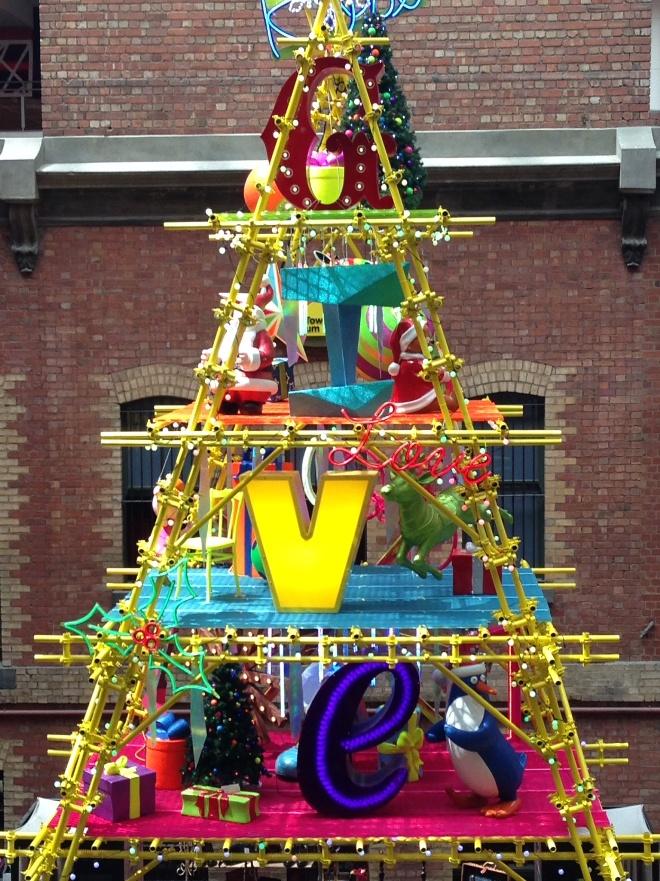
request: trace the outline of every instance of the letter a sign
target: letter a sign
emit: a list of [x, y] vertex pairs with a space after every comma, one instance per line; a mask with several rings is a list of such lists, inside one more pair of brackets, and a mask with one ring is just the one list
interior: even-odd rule
[[358, 471], [343, 473], [325, 473], [320, 479], [315, 508], [310, 522], [299, 473], [282, 472], [260, 475], [249, 482], [245, 489], [245, 497], [256, 535], [276, 608], [281, 611], [314, 611], [337, 612], [341, 605], [343, 594], [359, 544], [376, 478], [376, 472]]

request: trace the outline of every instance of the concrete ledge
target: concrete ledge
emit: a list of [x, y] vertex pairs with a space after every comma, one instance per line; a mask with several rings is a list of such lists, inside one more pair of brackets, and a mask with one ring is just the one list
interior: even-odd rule
[[647, 127], [618, 128], [616, 145], [620, 163], [620, 188], [622, 192], [633, 193], [653, 193], [656, 188], [656, 174], [657, 150], [653, 130]]
[[[197, 215], [205, 204], [239, 204], [245, 175], [266, 153], [258, 134], [80, 136], [49, 136], [0, 133], [0, 223], [5, 222], [8, 203], [39, 201], [40, 216], [45, 223], [98, 222], [155, 222]], [[450, 203], [454, 214], [495, 209], [499, 217], [620, 217], [622, 193], [653, 193], [656, 188], [656, 165], [660, 149], [660, 128], [632, 127], [616, 129], [554, 129], [418, 132], [418, 139], [428, 174], [427, 204]], [[95, 209], [87, 196], [92, 189], [103, 204]]]
[[6, 136], [0, 139], [0, 200], [11, 202], [20, 201], [33, 201], [38, 199], [37, 172], [42, 162], [44, 135], [31, 133]]
[[660, 700], [660, 661], [620, 661], [613, 663], [602, 663], [579, 667], [575, 665], [566, 665], [565, 684], [572, 700], [608, 705], [634, 703], [642, 705], [657, 704]]
[[[91, 136], [32, 137], [6, 136], [0, 158], [12, 166], [19, 161], [31, 166], [43, 187], [85, 187], [95, 183], [109, 185], [109, 179], [133, 178], [136, 184], [153, 182], [153, 178], [242, 177], [266, 153], [258, 134], [219, 135]], [[567, 129], [418, 132], [418, 142], [431, 177], [439, 170], [445, 176], [461, 172], [490, 172], [499, 177], [508, 169], [513, 177], [523, 168], [542, 177], [579, 166], [583, 176], [586, 169], [610, 168], [614, 172], [631, 150], [637, 156], [643, 139], [646, 162], [649, 150], [656, 152], [653, 129], [636, 128], [630, 129]], [[15, 180], [14, 193], [22, 186], [31, 193], [27, 179]], [[7, 198], [1, 188], [0, 197]]]

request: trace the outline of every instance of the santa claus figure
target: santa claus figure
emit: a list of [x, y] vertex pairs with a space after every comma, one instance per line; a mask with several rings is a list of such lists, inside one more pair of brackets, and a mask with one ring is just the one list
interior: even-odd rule
[[[244, 329], [234, 363], [236, 378], [235, 385], [226, 390], [219, 412], [226, 413], [259, 414], [262, 410], [263, 405], [278, 389], [278, 384], [274, 381], [271, 368], [275, 354], [274, 344], [268, 332], [264, 310], [273, 297], [273, 288], [264, 276], [260, 291], [256, 298], [253, 310], [253, 323]], [[239, 317], [237, 314], [227, 326], [220, 348], [218, 360], [222, 364], [228, 361], [235, 338], [239, 330]], [[208, 357], [209, 349], [202, 353], [202, 366]], [[212, 381], [209, 389], [214, 392], [218, 382]]]
[[[432, 384], [419, 376], [425, 356], [422, 354], [413, 320], [406, 318], [399, 323], [392, 333], [390, 343], [393, 359], [388, 368], [388, 372], [394, 381], [392, 400], [398, 413], [439, 412], [439, 405], [437, 396]], [[457, 404], [449, 375], [445, 372], [438, 377], [444, 385], [445, 399], [450, 410], [455, 409]]]

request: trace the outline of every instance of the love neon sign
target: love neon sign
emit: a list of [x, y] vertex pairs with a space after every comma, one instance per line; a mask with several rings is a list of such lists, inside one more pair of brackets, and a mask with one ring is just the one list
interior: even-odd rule
[[[408, 769], [405, 759], [399, 755], [387, 756], [389, 770], [368, 774], [354, 771], [350, 758], [355, 753], [378, 745], [398, 734], [416, 709], [420, 688], [419, 676], [415, 664], [400, 664], [391, 669], [383, 661], [347, 665], [323, 682], [307, 712], [299, 741], [297, 766], [298, 780], [303, 796], [318, 813], [335, 816], [357, 816], [373, 812], [394, 798], [408, 779]], [[385, 707], [366, 723], [356, 724], [355, 719], [365, 691], [375, 677], [382, 673], [389, 673], [394, 680], [390, 698]]]
[[[453, 472], [463, 477], [466, 484], [473, 486], [478, 486], [493, 475], [489, 467], [492, 462], [492, 456], [485, 451], [471, 457], [463, 450], [454, 458], [447, 461], [448, 454], [445, 447], [439, 447], [426, 454], [420, 443], [415, 441], [405, 441], [387, 459], [383, 460], [367, 447], [373, 431], [387, 421], [396, 411], [391, 403], [387, 402], [377, 409], [373, 419], [359, 422], [365, 427], [358, 446], [349, 448], [343, 447], [334, 447], [329, 454], [329, 463], [336, 467], [343, 467], [353, 462], [357, 462], [370, 470], [383, 471], [388, 468], [395, 472], [414, 471], [439, 479]], [[344, 417], [355, 422], [348, 414], [344, 412]]]
[[[309, 89], [302, 94], [276, 177], [275, 183], [285, 199], [298, 208], [307, 209], [318, 207], [318, 200], [311, 188], [308, 178], [307, 167], [310, 155], [318, 145], [319, 138], [311, 122], [311, 102], [318, 87], [328, 77], [346, 74], [351, 65], [346, 58], [325, 57], [317, 60], [304, 85]], [[394, 207], [391, 195], [381, 193], [379, 176], [380, 164], [377, 150], [367, 132], [356, 133], [350, 138], [342, 132], [334, 132], [324, 145], [328, 153], [343, 155], [343, 184], [336, 202], [322, 206], [328, 209], [345, 209], [366, 200], [373, 208], [388, 209]], [[277, 138], [281, 135], [274, 119], [285, 116], [299, 74], [295, 71], [285, 82], [276, 100], [271, 117], [261, 135], [270, 161], [275, 150]], [[380, 104], [379, 82], [385, 69], [382, 61], [361, 67], [371, 104]], [[388, 156], [396, 152], [396, 141], [390, 134], [382, 134]]]

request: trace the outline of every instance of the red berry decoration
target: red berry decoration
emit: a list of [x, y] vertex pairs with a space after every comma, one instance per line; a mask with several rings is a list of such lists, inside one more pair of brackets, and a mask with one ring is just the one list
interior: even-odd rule
[[162, 634], [163, 630], [160, 624], [156, 621], [147, 621], [143, 626], [135, 629], [132, 633], [133, 642], [151, 654], [156, 653], [160, 648]]

